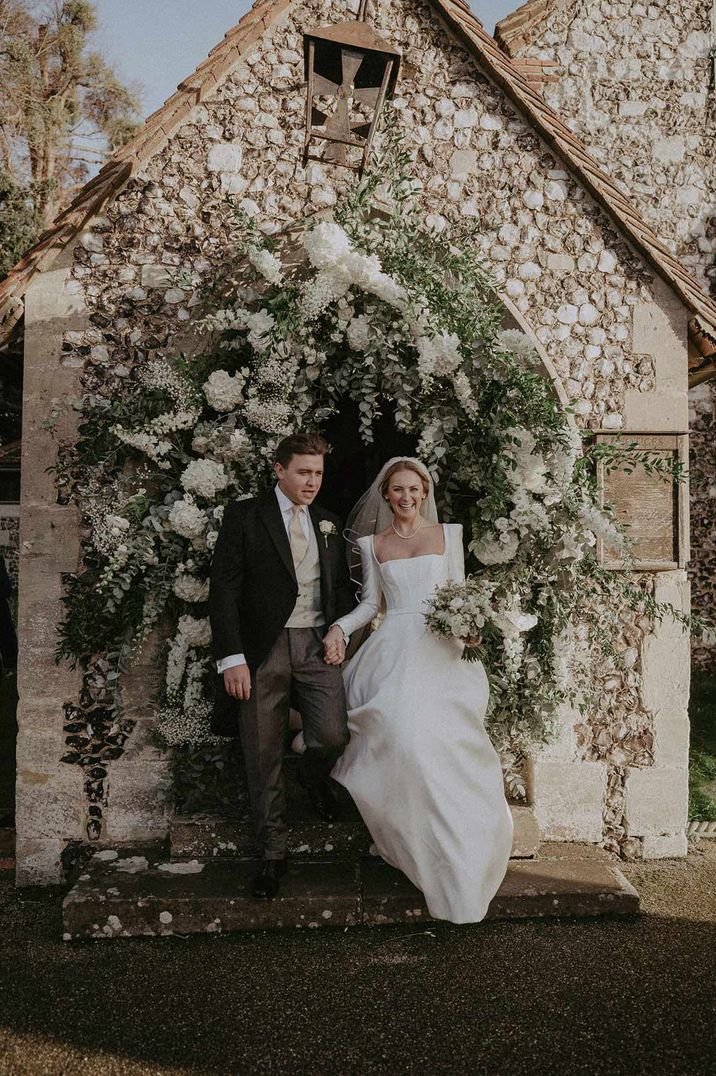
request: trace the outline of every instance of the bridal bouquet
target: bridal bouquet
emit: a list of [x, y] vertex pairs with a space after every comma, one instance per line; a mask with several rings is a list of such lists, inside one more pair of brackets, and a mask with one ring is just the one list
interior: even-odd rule
[[463, 660], [473, 661], [486, 658], [483, 644], [483, 632], [497, 631], [501, 637], [507, 674], [517, 675], [521, 666], [524, 647], [523, 636], [538, 624], [538, 616], [523, 611], [520, 606], [519, 594], [515, 592], [506, 598], [496, 596], [497, 582], [469, 575], [464, 583], [450, 582], [436, 589], [429, 602], [425, 618], [428, 628], [434, 633], [444, 638], [454, 638], [464, 643]]

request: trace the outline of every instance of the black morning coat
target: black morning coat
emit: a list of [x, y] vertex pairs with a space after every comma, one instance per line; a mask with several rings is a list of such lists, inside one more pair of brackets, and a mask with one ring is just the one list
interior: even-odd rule
[[[288, 536], [274, 489], [259, 497], [229, 502], [226, 506], [213, 555], [208, 602], [213, 656], [217, 661], [230, 655], [243, 653], [252, 674], [265, 659], [292, 612], [298, 595], [298, 587]], [[327, 626], [353, 609], [356, 604], [348, 569], [340, 519], [314, 503], [308, 509], [318, 542], [322, 607]], [[212, 732], [223, 735], [238, 736], [237, 720], [241, 703], [225, 691], [222, 673], [214, 676], [214, 710], [211, 722]], [[323, 534], [318, 524], [324, 520], [333, 524], [333, 533]]]

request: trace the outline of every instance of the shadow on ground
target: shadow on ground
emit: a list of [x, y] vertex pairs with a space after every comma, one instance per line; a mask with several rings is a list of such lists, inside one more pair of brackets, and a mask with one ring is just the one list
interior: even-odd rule
[[0, 1021], [1, 1073], [224, 1073], [579, 1073], [698, 1073], [710, 1070], [716, 977], [716, 842], [701, 841], [686, 859], [627, 865], [624, 870], [641, 894], [643, 915], [622, 919], [493, 922], [469, 927], [324, 929], [316, 932], [281, 932], [70, 943], [61, 942], [60, 891], [14, 889], [11, 874], [0, 875], [0, 964], [8, 981], [0, 986], [4, 998]]

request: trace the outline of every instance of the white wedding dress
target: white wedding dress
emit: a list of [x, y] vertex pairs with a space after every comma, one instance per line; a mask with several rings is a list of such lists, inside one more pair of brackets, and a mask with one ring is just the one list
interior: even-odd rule
[[330, 773], [352, 796], [383, 860], [400, 870], [423, 892], [431, 917], [461, 923], [482, 921], [505, 875], [512, 847], [513, 823], [504, 792], [501, 762], [483, 726], [490, 691], [483, 663], [462, 661], [462, 643], [438, 637], [426, 628], [423, 602], [447, 579], [464, 580], [464, 561], [461, 524], [444, 524], [445, 553], [377, 562], [372, 534], [359, 539], [363, 582], [360, 605], [337, 622], [349, 634], [370, 622], [379, 612], [383, 593], [387, 611], [383, 621], [344, 668], [351, 742]]

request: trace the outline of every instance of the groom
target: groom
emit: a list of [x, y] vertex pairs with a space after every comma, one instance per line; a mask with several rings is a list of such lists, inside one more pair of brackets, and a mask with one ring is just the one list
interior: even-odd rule
[[314, 504], [323, 476], [323, 463], [330, 446], [316, 433], [299, 432], [282, 439], [275, 452], [276, 487], [263, 496], [230, 502], [226, 507], [213, 556], [210, 578], [209, 609], [217, 671], [212, 731], [235, 736], [237, 723], [246, 767], [252, 821], [263, 859], [251, 889], [255, 897], [274, 897], [286, 868], [286, 804], [282, 763], [291, 699], [302, 714], [306, 750], [299, 763], [299, 779], [321, 819], [333, 821], [336, 805], [327, 776], [349, 740], [341, 666], [347, 640], [334, 621], [352, 609], [354, 603], [339, 520]]

